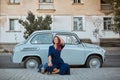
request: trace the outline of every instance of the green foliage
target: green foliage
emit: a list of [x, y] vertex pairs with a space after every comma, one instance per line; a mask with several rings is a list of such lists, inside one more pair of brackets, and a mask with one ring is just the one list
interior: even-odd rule
[[34, 14], [30, 11], [28, 12], [28, 16], [27, 16], [25, 21], [24, 21], [20, 19], [19, 22], [22, 26], [23, 25], [26, 30], [24, 33], [24, 38], [27, 39], [29, 35], [33, 33], [34, 31], [39, 30], [50, 30], [51, 29], [50, 24], [52, 24], [52, 19], [50, 15], [47, 15], [44, 19], [42, 16], [38, 17], [36, 18], [38, 19], [36, 19]]
[[103, 0], [106, 2], [111, 4], [113, 11], [112, 12], [114, 16], [114, 23], [112, 29], [114, 32], [119, 33], [120, 36], [120, 0]]
[[119, 33], [120, 36], [120, 0], [112, 0], [113, 2], [112, 1], [113, 7], [113, 9], [114, 13], [113, 11], [114, 16], [114, 20], [113, 29], [114, 32]]

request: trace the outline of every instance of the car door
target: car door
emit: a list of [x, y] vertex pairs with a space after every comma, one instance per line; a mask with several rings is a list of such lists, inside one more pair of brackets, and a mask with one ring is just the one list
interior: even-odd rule
[[46, 63], [48, 60], [48, 51], [49, 47], [52, 43], [53, 37], [52, 33], [39, 33], [37, 34], [32, 38], [30, 42], [32, 45], [31, 47], [40, 49], [36, 52], [33, 53], [39, 55], [42, 60], [42, 63]]
[[63, 57], [64, 62], [65, 62], [71, 65], [79, 65], [83, 64], [84, 56], [85, 58], [84, 54], [84, 50], [85, 50], [82, 44], [79, 43], [78, 38], [77, 39], [75, 35], [63, 34], [56, 34], [59, 36], [65, 41], [65, 46], [62, 51], [61, 54], [62, 59]]

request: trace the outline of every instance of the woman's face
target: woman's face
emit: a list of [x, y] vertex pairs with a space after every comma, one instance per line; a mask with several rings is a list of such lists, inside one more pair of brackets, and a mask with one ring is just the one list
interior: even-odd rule
[[57, 44], [59, 43], [59, 40], [56, 36], [54, 39], [54, 43]]

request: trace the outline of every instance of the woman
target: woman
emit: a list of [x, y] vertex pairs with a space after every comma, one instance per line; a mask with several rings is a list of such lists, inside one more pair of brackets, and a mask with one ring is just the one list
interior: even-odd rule
[[61, 37], [55, 36], [53, 40], [53, 45], [49, 47], [48, 58], [49, 63], [48, 64], [49, 68], [49, 72], [50, 70], [52, 74], [57, 74], [58, 73], [62, 75], [66, 74], [70, 74], [70, 66], [68, 64], [64, 63], [64, 62], [60, 56], [61, 55], [61, 51], [64, 47], [65, 45], [63, 39], [59, 38]]

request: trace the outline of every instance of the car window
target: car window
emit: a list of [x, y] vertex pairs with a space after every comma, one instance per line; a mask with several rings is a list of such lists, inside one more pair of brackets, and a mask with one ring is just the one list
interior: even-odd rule
[[31, 43], [38, 44], [47, 44], [52, 43], [52, 34], [46, 33], [42, 34], [39, 34], [35, 35], [31, 41]]
[[65, 41], [65, 44], [73, 44], [71, 45], [75, 44], [78, 44], [78, 42], [75, 36], [73, 35], [60, 35], [62, 34], [58, 35], [60, 34], [56, 35], [60, 37]]

